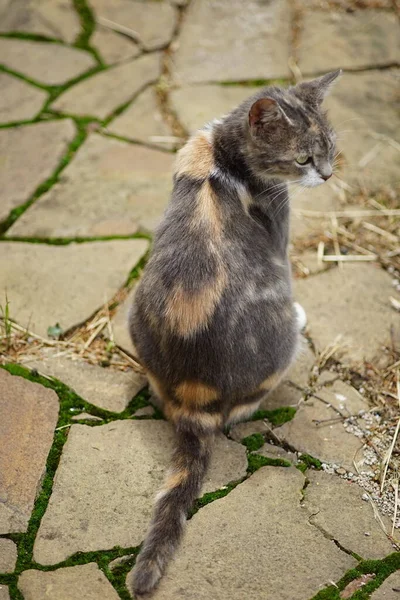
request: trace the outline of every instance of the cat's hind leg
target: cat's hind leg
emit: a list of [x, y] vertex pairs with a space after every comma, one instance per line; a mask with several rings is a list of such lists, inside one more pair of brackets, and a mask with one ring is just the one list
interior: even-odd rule
[[307, 317], [306, 313], [304, 309], [299, 303], [296, 302], [293, 304], [299, 329], [301, 331], [306, 328], [307, 322]]

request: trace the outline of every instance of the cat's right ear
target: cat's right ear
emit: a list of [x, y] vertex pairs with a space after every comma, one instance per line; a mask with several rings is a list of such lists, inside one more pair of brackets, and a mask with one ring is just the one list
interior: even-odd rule
[[249, 112], [249, 124], [252, 129], [257, 129], [264, 125], [280, 119], [282, 115], [280, 108], [276, 100], [266, 97], [267, 98], [262, 98], [253, 103]]

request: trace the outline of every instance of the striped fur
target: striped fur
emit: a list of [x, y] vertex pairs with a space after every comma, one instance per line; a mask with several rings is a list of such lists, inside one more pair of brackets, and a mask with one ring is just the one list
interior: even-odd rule
[[209, 463], [213, 437], [224, 426], [250, 416], [258, 407], [263, 398], [279, 383], [295, 355], [300, 325], [299, 311], [293, 307], [288, 256], [289, 210], [286, 180], [309, 171], [296, 162], [296, 155], [307, 152], [313, 156], [313, 169], [325, 178], [334, 148], [333, 134], [319, 106], [324, 89], [333, 81], [331, 76], [287, 90], [266, 88], [245, 102], [228, 116], [194, 135], [178, 154], [171, 201], [156, 236], [151, 256], [137, 291], [130, 317], [131, 334], [140, 359], [147, 370], [150, 385], [166, 416], [176, 427], [177, 441], [170, 471], [156, 502], [153, 519], [135, 568], [133, 587], [137, 595], [149, 592], [156, 586], [181, 538], [187, 513], [201, 490], [202, 482]]

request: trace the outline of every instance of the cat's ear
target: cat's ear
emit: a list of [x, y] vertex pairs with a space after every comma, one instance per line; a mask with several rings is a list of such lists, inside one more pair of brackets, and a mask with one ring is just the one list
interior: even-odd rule
[[342, 70], [340, 68], [339, 70], [333, 71], [311, 81], [302, 83], [296, 86], [301, 94], [306, 100], [306, 101], [315, 106], [319, 107], [329, 92], [332, 85], [338, 77], [342, 74]]
[[265, 97], [254, 102], [249, 111], [249, 124], [252, 129], [257, 129], [262, 126], [268, 124], [287, 118], [277, 101], [273, 98]]

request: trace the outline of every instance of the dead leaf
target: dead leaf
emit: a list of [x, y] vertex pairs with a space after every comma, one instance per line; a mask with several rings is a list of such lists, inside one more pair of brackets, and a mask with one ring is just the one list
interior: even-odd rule
[[344, 589], [340, 594], [340, 598], [344, 600], [350, 598], [353, 594], [364, 586], [370, 581], [375, 578], [375, 574], [365, 574], [360, 577], [350, 582]]

